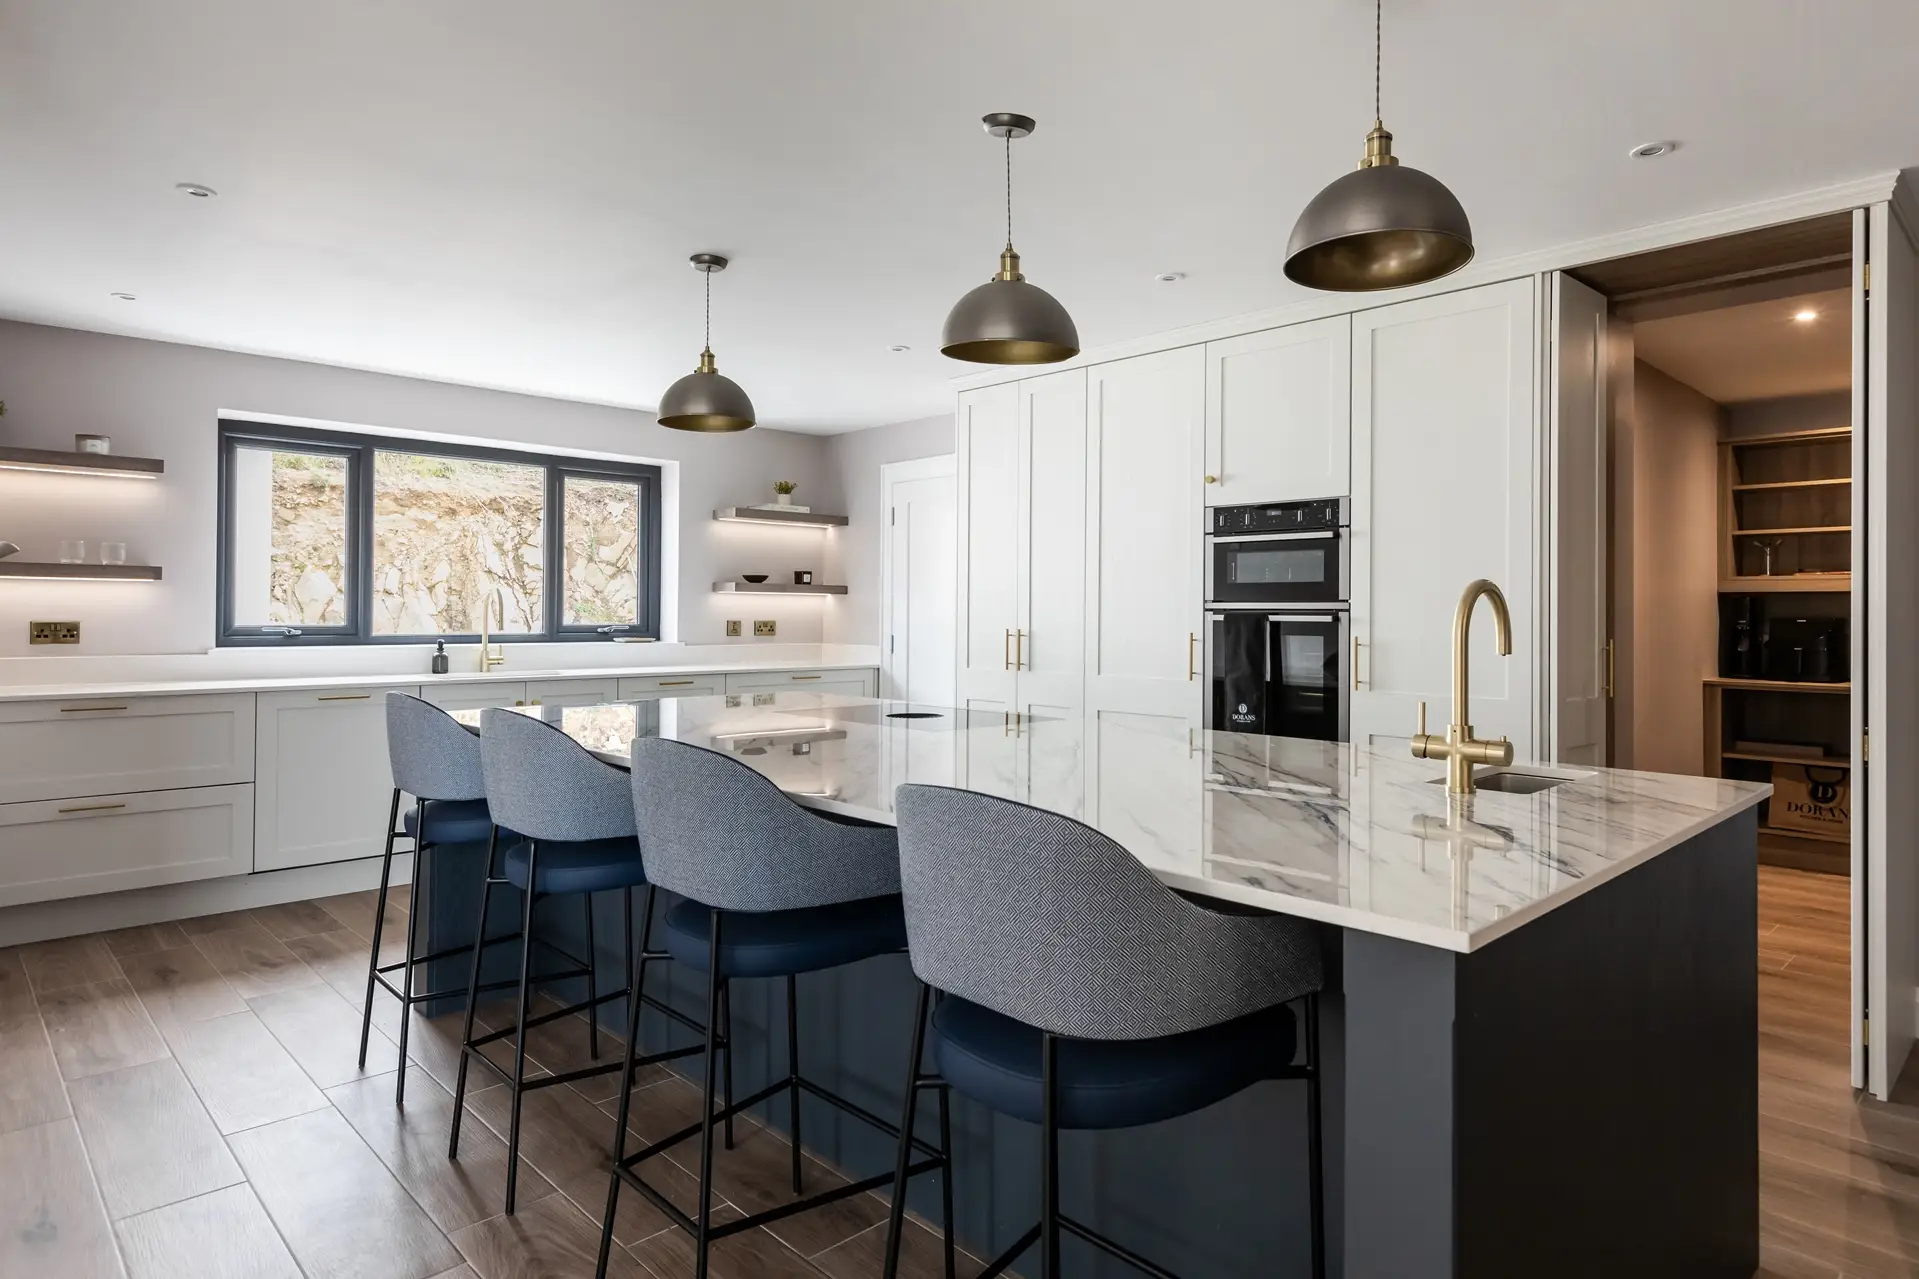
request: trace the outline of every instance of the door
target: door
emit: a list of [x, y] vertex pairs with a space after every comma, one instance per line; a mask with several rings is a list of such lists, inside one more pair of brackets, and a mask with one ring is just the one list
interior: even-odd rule
[[[1021, 474], [1017, 549], [1019, 614], [1015, 633], [1014, 662], [1017, 674], [1014, 709], [1022, 719], [1014, 722], [1019, 798], [1062, 813], [1079, 813], [1081, 782], [1076, 742], [1084, 705], [1086, 607], [1087, 371], [1076, 369], [1024, 380], [1020, 385]], [[1026, 733], [1022, 721], [1033, 716], [1049, 721], [1046, 734]]]
[[955, 670], [955, 458], [950, 456], [883, 465], [881, 469], [882, 505], [888, 519], [882, 569], [882, 645], [881, 696], [937, 706], [953, 706]]
[[1205, 504], [1234, 505], [1345, 496], [1350, 492], [1351, 316], [1343, 315], [1207, 344]]
[[1547, 712], [1552, 726], [1546, 738], [1558, 763], [1607, 764], [1607, 703], [1611, 695], [1611, 638], [1607, 603], [1606, 524], [1608, 509], [1606, 302], [1600, 294], [1561, 272], [1549, 276], [1551, 343], [1548, 356], [1551, 464], [1547, 469], [1552, 511], [1549, 521], [1549, 564], [1552, 571]]
[[1014, 696], [1013, 633], [1018, 621], [1017, 509], [1021, 472], [1019, 453], [1021, 408], [1017, 382], [962, 393], [958, 398], [956, 435], [957, 577], [957, 699], [962, 706], [983, 710], [1011, 712]]
[[1919, 678], [1911, 641], [1919, 620], [1919, 387], [1914, 354], [1919, 351], [1919, 227], [1905, 226], [1893, 205], [1878, 204], [1862, 215], [1869, 284], [1863, 291], [1863, 333], [1855, 327], [1855, 405], [1863, 409], [1855, 439], [1854, 530], [1855, 563], [1853, 633], [1863, 638], [1863, 663], [1855, 661], [1852, 700], [1860, 732], [1855, 738], [1853, 813], [1854, 973], [1865, 973], [1860, 1038], [1864, 1039], [1865, 1085], [1878, 1098], [1887, 1098], [1914, 1043], [1915, 987], [1919, 985], [1919, 941], [1913, 922], [1913, 903], [1919, 896], [1919, 790], [1911, 784], [1919, 763]]
[[1202, 616], [1202, 487], [1190, 481], [1203, 459], [1205, 351], [1192, 347], [1097, 366], [1088, 372], [1086, 556], [1085, 735], [1087, 820], [1128, 845], [1150, 838], [1170, 856], [1198, 855], [1198, 800], [1158, 812], [1139, 807], [1155, 793], [1174, 794], [1144, 784], [1146, 779], [1189, 766], [1192, 736], [1202, 723], [1204, 682], [1199, 669]]
[[255, 822], [253, 870], [264, 871], [377, 856], [384, 848], [392, 785], [387, 751], [384, 695], [391, 690], [419, 695], [415, 687], [263, 693], [257, 695]]
[[1478, 577], [1500, 585], [1511, 610], [1513, 654], [1497, 655], [1490, 611], [1482, 602], [1475, 617], [1470, 661], [1472, 722], [1480, 738], [1509, 735], [1519, 760], [1535, 759], [1533, 670], [1538, 657], [1534, 583], [1536, 369], [1534, 282], [1526, 278], [1378, 308], [1354, 315], [1353, 501], [1350, 557], [1356, 688], [1351, 693], [1351, 738], [1356, 745], [1413, 734], [1418, 702], [1427, 700], [1438, 732], [1450, 718], [1450, 625], [1463, 588]]

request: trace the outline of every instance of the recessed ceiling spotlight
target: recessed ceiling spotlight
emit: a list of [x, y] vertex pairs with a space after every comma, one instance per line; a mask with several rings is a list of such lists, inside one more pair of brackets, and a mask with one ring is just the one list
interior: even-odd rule
[[109, 295], [115, 299], [127, 302], [131, 302], [137, 300], [134, 294], [127, 292], [114, 292]]
[[904, 344], [893, 344], [888, 348], [891, 353], [905, 353], [911, 350], [910, 345]]
[[1177, 271], [1169, 271], [1156, 274], [1154, 278], [1157, 282], [1169, 284], [1183, 281], [1186, 277], [1186, 273]]
[[1654, 158], [1664, 156], [1677, 149], [1678, 142], [1671, 140], [1659, 140], [1640, 144], [1632, 148], [1628, 153], [1630, 158]]
[[1797, 311], [1792, 318], [1799, 323], [1809, 323], [1815, 321], [1818, 317], [1819, 313], [1815, 310], [1808, 308]]
[[175, 183], [175, 190], [190, 196], [198, 198], [209, 198], [214, 196], [218, 193], [212, 188], [203, 184], [188, 182]]

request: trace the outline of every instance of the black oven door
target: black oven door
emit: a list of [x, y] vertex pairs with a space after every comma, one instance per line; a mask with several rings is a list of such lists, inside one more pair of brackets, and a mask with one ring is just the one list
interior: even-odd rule
[[1207, 615], [1208, 727], [1215, 730], [1332, 741], [1346, 741], [1348, 705], [1348, 616], [1343, 610], [1323, 613], [1220, 610]]
[[1304, 533], [1216, 536], [1209, 539], [1207, 601], [1219, 604], [1337, 604], [1346, 599], [1342, 536], [1337, 530]]

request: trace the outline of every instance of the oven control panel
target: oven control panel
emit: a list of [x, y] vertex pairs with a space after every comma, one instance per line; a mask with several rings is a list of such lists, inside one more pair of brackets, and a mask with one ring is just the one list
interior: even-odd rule
[[1316, 531], [1337, 529], [1347, 524], [1346, 499], [1335, 498], [1296, 502], [1262, 504], [1213, 508], [1210, 532], [1216, 535]]

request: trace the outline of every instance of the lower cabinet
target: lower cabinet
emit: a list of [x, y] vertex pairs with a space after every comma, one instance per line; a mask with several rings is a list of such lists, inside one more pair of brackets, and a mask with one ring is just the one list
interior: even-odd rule
[[532, 681], [525, 686], [528, 704], [552, 707], [595, 705], [618, 701], [620, 680], [609, 677]]
[[422, 699], [449, 711], [524, 705], [529, 697], [528, 684], [520, 681], [474, 681], [476, 682], [427, 685], [418, 690]]
[[257, 751], [253, 871], [267, 871], [375, 856], [383, 851], [392, 787], [386, 744], [384, 697], [389, 690], [418, 694], [416, 686], [258, 694]]
[[623, 677], [618, 680], [617, 696], [619, 700], [626, 701], [694, 696], [718, 695], [726, 691], [726, 675], [717, 672], [704, 674], [630, 677]]
[[246, 783], [217, 786], [43, 801], [0, 804], [0, 907], [247, 873], [251, 869], [254, 828], [254, 787]]
[[827, 693], [856, 696], [874, 696], [877, 683], [876, 670], [871, 668], [854, 669], [782, 671], [729, 674], [725, 677], [725, 693], [735, 693], [749, 691], [785, 691]]

